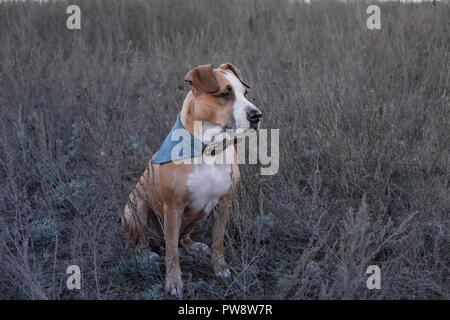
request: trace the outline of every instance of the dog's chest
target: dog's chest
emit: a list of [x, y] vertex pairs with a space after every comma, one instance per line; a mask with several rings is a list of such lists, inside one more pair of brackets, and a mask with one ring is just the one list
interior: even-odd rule
[[214, 208], [222, 197], [225, 196], [230, 189], [232, 184], [232, 172], [231, 165], [223, 164], [198, 164], [194, 166], [194, 170], [188, 175], [187, 182], [191, 197], [190, 207], [197, 211], [203, 210], [207, 214]]

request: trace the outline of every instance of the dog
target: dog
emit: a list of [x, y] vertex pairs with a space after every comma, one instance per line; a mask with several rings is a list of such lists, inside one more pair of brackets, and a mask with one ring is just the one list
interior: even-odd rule
[[[181, 298], [183, 286], [182, 275], [180, 268], [178, 249], [180, 245], [190, 253], [206, 255], [211, 256], [213, 268], [216, 276], [225, 278], [231, 276], [224, 257], [224, 235], [232, 199], [240, 179], [239, 167], [235, 161], [215, 164], [214, 159], [218, 154], [204, 152], [205, 148], [212, 143], [214, 135], [208, 136], [204, 132], [216, 132], [217, 136], [231, 129], [244, 131], [259, 128], [262, 112], [246, 99], [248, 85], [243, 81], [240, 70], [227, 62], [215, 69], [210, 65], [201, 65], [189, 71], [184, 79], [190, 86], [190, 90], [185, 98], [179, 115], [173, 129], [185, 129], [193, 140], [201, 141], [200, 148], [193, 149], [188, 160], [205, 160], [180, 163], [180, 159], [175, 160], [167, 154], [173, 155], [173, 140], [170, 133], [159, 150], [152, 158], [132, 193], [121, 217], [122, 227], [136, 245], [138, 253], [145, 258], [150, 258], [156, 255], [156, 251], [165, 252], [165, 293]], [[202, 219], [212, 213], [212, 243], [211, 248], [205, 244], [191, 240], [191, 234]], [[235, 160], [236, 156], [235, 143], [229, 143], [223, 150]]]

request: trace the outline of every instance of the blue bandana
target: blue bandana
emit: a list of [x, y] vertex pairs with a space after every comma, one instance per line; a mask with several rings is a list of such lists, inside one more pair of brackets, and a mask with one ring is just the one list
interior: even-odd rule
[[191, 158], [201, 156], [206, 145], [191, 135], [189, 131], [183, 127], [180, 118], [182, 113], [179, 113], [173, 127], [168, 135], [163, 142], [160, 148], [152, 162], [154, 164], [160, 164], [182, 159], [187, 158]]

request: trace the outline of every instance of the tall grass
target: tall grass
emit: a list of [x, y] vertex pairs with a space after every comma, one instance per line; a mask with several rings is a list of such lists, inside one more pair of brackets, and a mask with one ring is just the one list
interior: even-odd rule
[[[82, 30], [68, 31], [65, 23], [68, 1], [0, 3], [0, 299], [161, 299], [164, 268], [162, 257], [147, 263], [137, 260], [117, 221], [128, 196], [147, 163], [171, 127], [188, 88], [182, 81], [186, 72], [198, 64], [231, 62], [240, 68], [251, 88], [249, 98], [264, 112], [263, 127], [280, 129], [280, 172], [275, 176], [260, 176], [258, 166], [241, 166], [242, 184], [233, 205], [232, 216], [226, 236], [226, 255], [234, 276], [225, 282], [214, 277], [210, 265], [181, 253], [181, 266], [186, 286], [184, 298], [205, 299], [449, 299], [450, 127], [449, 81], [450, 7], [446, 2], [414, 4], [380, 3], [383, 29], [376, 31], [366, 29], [366, 4], [361, 1], [345, 4], [326, 0], [307, 4], [260, 0], [194, 1], [132, 0], [76, 1], [82, 11]], [[82, 289], [70, 291], [66, 288], [66, 268], [73, 263], [81, 266]], [[381, 266], [381, 290], [367, 290], [365, 269], [372, 264]], [[210, 222], [207, 218], [193, 236], [197, 241], [210, 242]]]

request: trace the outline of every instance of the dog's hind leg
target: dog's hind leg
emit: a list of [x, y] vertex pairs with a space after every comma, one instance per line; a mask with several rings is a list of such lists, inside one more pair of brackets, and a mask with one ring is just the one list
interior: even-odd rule
[[148, 239], [148, 234], [152, 226], [149, 225], [149, 216], [151, 209], [144, 201], [133, 194], [132, 193], [121, 218], [122, 227], [126, 233], [128, 233], [130, 239], [133, 243], [139, 256], [144, 259], [150, 259], [157, 256], [157, 254], [151, 251]]

